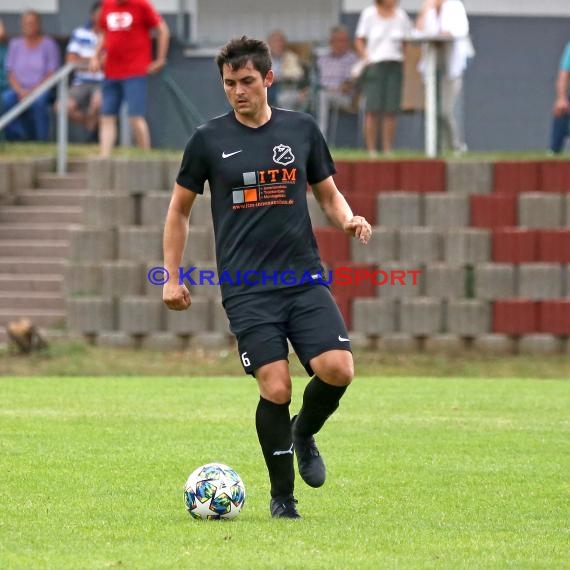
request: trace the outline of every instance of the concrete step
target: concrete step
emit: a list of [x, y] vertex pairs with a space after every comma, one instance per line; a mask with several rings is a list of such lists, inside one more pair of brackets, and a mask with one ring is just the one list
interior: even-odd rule
[[0, 223], [43, 223], [64, 224], [81, 223], [82, 219], [82, 208], [75, 206], [8, 206], [6, 207], [0, 207]]
[[0, 309], [0, 328], [13, 321], [18, 320], [21, 318], [29, 318], [33, 324], [39, 327], [60, 327], [66, 324], [66, 314], [64, 310], [27, 309], [23, 310], [15, 309]]
[[64, 275], [65, 258], [38, 258], [6, 257], [0, 257], [0, 274], [6, 274], [31, 275], [40, 276], [45, 274], [53, 275], [55, 274], [60, 275]]
[[27, 292], [23, 294], [20, 292], [0, 292], [0, 310], [5, 309], [24, 311], [32, 309], [36, 310], [46, 310], [65, 311], [65, 302], [64, 298], [60, 293], [38, 292]]
[[0, 240], [0, 257], [67, 257], [70, 250], [70, 243], [66, 240]]
[[83, 190], [87, 188], [87, 177], [85, 173], [72, 173], [61, 175], [49, 172], [50, 173], [40, 173], [38, 177], [38, 187], [42, 189], [56, 189], [60, 190], [67, 189], [74, 189]]
[[33, 275], [11, 274], [0, 274], [0, 292], [18, 292], [21, 294], [25, 294], [29, 292], [42, 292], [59, 293], [63, 294], [63, 287], [64, 277], [61, 275]]
[[19, 191], [16, 196], [17, 205], [32, 206], [82, 206], [84, 197], [88, 194], [87, 191], [81, 190], [72, 191], [66, 190], [31, 190]]
[[76, 159], [68, 160], [67, 167], [67, 173], [81, 173], [86, 174], [88, 169], [88, 160]]
[[36, 224], [22, 223], [0, 223], [0, 239], [17, 240], [62, 240], [69, 239], [71, 229], [78, 226], [74, 224], [46, 224], [40, 223]]

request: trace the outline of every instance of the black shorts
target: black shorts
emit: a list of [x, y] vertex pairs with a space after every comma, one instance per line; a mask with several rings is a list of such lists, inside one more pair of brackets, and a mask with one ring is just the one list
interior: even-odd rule
[[341, 314], [328, 288], [322, 285], [305, 285], [307, 286], [289, 287], [255, 294], [234, 297], [226, 300], [224, 306], [230, 322], [230, 328], [237, 339], [241, 363], [246, 373], [251, 374], [259, 367], [278, 360], [288, 360], [288, 338], [309, 376], [314, 374], [309, 362], [312, 358], [329, 350], [351, 350], [347, 329]]

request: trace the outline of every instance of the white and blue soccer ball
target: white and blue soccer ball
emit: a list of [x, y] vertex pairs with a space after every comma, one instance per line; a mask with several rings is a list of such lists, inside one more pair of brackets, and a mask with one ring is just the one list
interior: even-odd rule
[[184, 499], [186, 508], [192, 517], [198, 519], [232, 519], [238, 516], [245, 502], [246, 494], [244, 483], [236, 471], [226, 465], [219, 463], [210, 463], [200, 467], [191, 473], [185, 485], [184, 492]]

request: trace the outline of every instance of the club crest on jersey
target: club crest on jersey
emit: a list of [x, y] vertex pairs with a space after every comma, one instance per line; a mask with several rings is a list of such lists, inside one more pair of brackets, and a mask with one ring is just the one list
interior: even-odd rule
[[281, 144], [274, 147], [273, 150], [273, 161], [278, 164], [286, 166], [294, 162], [295, 158], [292, 152], [291, 147], [286, 145]]
[[112, 12], [107, 15], [107, 19], [106, 19], [108, 30], [113, 31], [126, 30], [130, 28], [133, 22], [133, 16], [128, 12]]

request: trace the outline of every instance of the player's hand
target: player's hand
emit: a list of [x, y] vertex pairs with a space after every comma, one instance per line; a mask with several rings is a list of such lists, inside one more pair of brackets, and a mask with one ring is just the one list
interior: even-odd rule
[[101, 63], [100, 59], [98, 55], [95, 55], [89, 59], [88, 68], [89, 71], [93, 73], [98, 73], [101, 69]]
[[569, 101], [565, 98], [560, 98], [558, 99], [557, 99], [554, 105], [553, 112], [556, 117], [559, 117], [569, 112]]
[[371, 226], [364, 217], [360, 216], [354, 216], [348, 221], [344, 223], [343, 227], [343, 231], [351, 235], [360, 241], [361, 243], [366, 244], [368, 243], [372, 235], [372, 230]]
[[157, 73], [162, 70], [165, 66], [166, 64], [166, 60], [164, 59], [157, 59], [153, 61], [152, 61], [147, 69], [148, 74], [152, 75]]
[[191, 304], [190, 292], [184, 284], [174, 284], [166, 283], [163, 288], [163, 301], [170, 310], [182, 311], [188, 309]]

